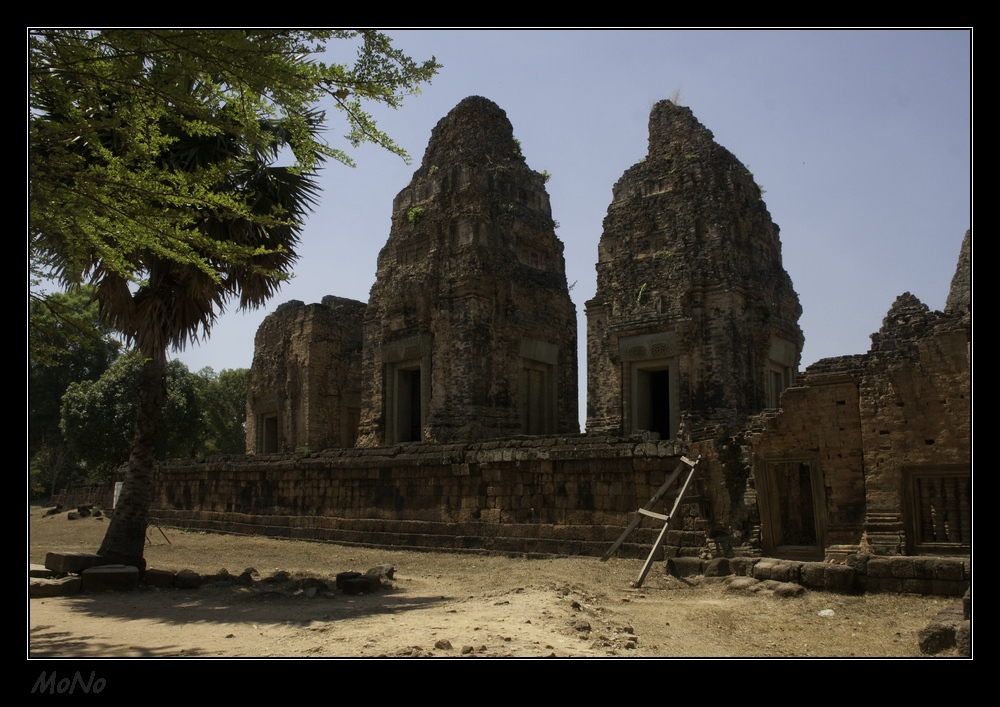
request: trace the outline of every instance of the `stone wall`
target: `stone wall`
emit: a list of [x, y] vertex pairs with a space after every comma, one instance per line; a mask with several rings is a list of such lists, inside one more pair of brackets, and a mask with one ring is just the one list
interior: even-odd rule
[[769, 556], [786, 556], [821, 559], [829, 545], [858, 545], [865, 514], [865, 484], [857, 370], [819, 372], [810, 367], [806, 372], [803, 385], [787, 389], [782, 396], [780, 413], [761, 419], [763, 430], [750, 435], [748, 442], [752, 452], [751, 461], [760, 509], [762, 551]]
[[266, 319], [259, 332], [248, 401], [248, 448], [256, 457], [166, 464], [158, 510], [162, 518], [196, 527], [343, 541], [461, 549], [600, 554], [673, 468], [677, 455], [700, 456], [698, 493], [682, 508], [679, 549], [718, 558], [766, 554], [794, 560], [845, 559], [861, 550], [878, 554], [967, 554], [971, 547], [971, 232], [966, 234], [945, 312], [932, 312], [909, 293], [896, 300], [866, 354], [824, 359], [799, 376], [801, 307], [781, 262], [779, 236], [748, 168], [718, 144], [688, 109], [661, 101], [650, 114], [649, 152], [616, 183], [599, 247], [596, 296], [587, 303], [588, 375], [587, 435], [577, 435], [575, 310], [567, 291], [562, 243], [556, 238], [543, 176], [527, 167], [504, 111], [483, 97], [465, 99], [435, 127], [420, 167], [394, 201], [391, 232], [380, 257], [369, 304], [327, 297], [321, 306], [290, 302]]
[[328, 295], [321, 303], [306, 305], [299, 301], [291, 301], [281, 305], [263, 321], [256, 334], [254, 357], [248, 380], [246, 436], [248, 453], [269, 453], [308, 449], [316, 450], [354, 446], [360, 416], [361, 398], [361, 363], [363, 303]]
[[841, 557], [860, 548], [880, 555], [965, 554], [971, 552], [971, 303], [968, 287], [969, 237], [967, 233], [946, 312], [932, 312], [909, 292], [899, 296], [890, 309], [867, 354], [822, 360], [807, 369], [801, 386], [784, 391], [780, 413], [764, 416], [748, 438], [760, 508], [762, 547], [766, 554], [790, 557]]
[[[682, 450], [673, 443], [578, 435], [566, 437], [526, 437], [474, 444], [408, 443], [380, 449], [346, 449], [299, 455], [263, 455], [168, 462], [161, 466], [153, 516], [168, 524], [222, 531], [371, 544], [516, 552], [600, 555], [608, 549], [640, 507], [650, 499], [677, 464]], [[648, 553], [662, 524], [647, 519], [622, 552], [636, 557]], [[696, 554], [705, 550], [703, 532], [699, 543], [683, 538]], [[674, 526], [691, 531], [700, 527], [695, 517]], [[669, 512], [670, 495], [653, 510]], [[697, 483], [688, 503], [697, 504]]]
[[860, 384], [860, 405], [866, 486], [866, 539], [878, 554], [944, 551], [967, 551], [971, 546], [971, 383], [970, 332], [966, 318], [931, 311], [908, 292], [895, 301], [873, 341], [866, 373]]

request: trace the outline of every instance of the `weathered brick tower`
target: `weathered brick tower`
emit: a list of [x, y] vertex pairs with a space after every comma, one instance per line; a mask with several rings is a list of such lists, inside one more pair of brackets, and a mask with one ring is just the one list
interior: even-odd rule
[[255, 337], [255, 353], [248, 380], [246, 435], [248, 453], [280, 453], [306, 448], [314, 451], [336, 447], [354, 446], [360, 416], [361, 382], [360, 378], [364, 303], [327, 295], [321, 303], [307, 305], [295, 300], [282, 304], [262, 322]]
[[359, 446], [377, 446], [408, 441], [470, 441], [523, 434], [578, 432], [577, 414], [575, 309], [568, 294], [562, 244], [556, 236], [543, 176], [527, 167], [505, 112], [481, 96], [463, 100], [435, 127], [421, 165], [408, 186], [394, 200], [390, 237], [379, 255], [376, 279], [365, 315], [364, 379], [365, 385]]
[[588, 327], [588, 432], [623, 434], [646, 430], [667, 438], [676, 437], [683, 418], [690, 424], [737, 422], [745, 416], [778, 405], [778, 398], [796, 374], [804, 338], [797, 322], [802, 311], [789, 277], [782, 267], [778, 228], [772, 221], [751, 173], [734, 155], [713, 141], [713, 134], [696, 120], [690, 109], [662, 100], [651, 109], [648, 157], [627, 170], [615, 186], [599, 247], [596, 296], [586, 304]]

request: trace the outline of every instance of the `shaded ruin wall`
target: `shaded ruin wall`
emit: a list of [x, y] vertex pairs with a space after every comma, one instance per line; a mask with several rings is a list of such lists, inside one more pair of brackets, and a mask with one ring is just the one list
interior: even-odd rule
[[306, 305], [299, 301], [291, 301], [281, 305], [263, 321], [255, 337], [255, 353], [248, 380], [246, 436], [248, 453], [260, 453], [353, 446], [360, 416], [362, 323], [365, 304], [353, 300], [328, 296], [319, 304]]
[[[442, 445], [417, 443], [379, 449], [346, 449], [306, 455], [264, 455], [167, 462], [161, 466], [153, 515], [165, 522], [187, 527], [337, 541], [445, 548], [598, 555], [607, 550], [640, 506], [646, 503], [677, 464], [680, 449], [674, 443], [631, 441], [581, 435], [566, 437], [535, 437], [471, 444]], [[660, 527], [651, 520], [630, 539], [625, 553], [646, 555]], [[664, 500], [653, 510], [669, 512]]]
[[[668, 366], [686, 446], [588, 435], [467, 444], [480, 437], [509, 437], [525, 430], [522, 381], [526, 358], [558, 376], [557, 428], [576, 430], [575, 319], [541, 176], [524, 166], [503, 112], [484, 99], [469, 99], [438, 125], [420, 169], [394, 202], [393, 231], [381, 255], [370, 307], [350, 302], [353, 323], [333, 322], [319, 306], [290, 303], [283, 317], [262, 325], [260, 378], [252, 383], [258, 413], [268, 405], [281, 412], [287, 449], [346, 446], [343, 438], [323, 437], [336, 423], [310, 437], [308, 420], [335, 420], [339, 409], [305, 402], [365, 381], [364, 445], [384, 445], [394, 440], [386, 420], [388, 370], [421, 371], [419, 439], [463, 439], [460, 445], [411, 444], [373, 449], [171, 466], [160, 509], [185, 521], [250, 529], [265, 526], [354, 542], [397, 542], [401, 532], [461, 538], [447, 547], [516, 548], [522, 551], [594, 553], [657, 488], [666, 456], [702, 454], [696, 526], [708, 530], [710, 552], [839, 557], [859, 547], [884, 554], [967, 551], [965, 508], [971, 508], [971, 234], [967, 232], [945, 314], [930, 311], [908, 293], [894, 303], [868, 354], [820, 360], [778, 401], [771, 376], [784, 367], [781, 389], [793, 382], [802, 343], [798, 301], [780, 262], [780, 242], [751, 174], [683, 108], [659, 103], [651, 116], [650, 154], [616, 184], [599, 251], [597, 296], [588, 303], [588, 431], [619, 435], [635, 429], [624, 372]], [[366, 336], [362, 377], [357, 374], [361, 316]], [[352, 352], [321, 377], [300, 370], [321, 371], [338, 353]], [[248, 450], [255, 435], [253, 414], [248, 415]], [[475, 150], [495, 153], [462, 163]]]
[[966, 233], [946, 312], [933, 312], [908, 292], [893, 303], [867, 354], [821, 360], [807, 369], [801, 386], [784, 391], [780, 412], [761, 420], [761, 428], [749, 437], [755, 485], [760, 501], [763, 550], [773, 556], [808, 551], [782, 542], [783, 534], [799, 535], [802, 507], [788, 507], [787, 499], [796, 498], [795, 479], [777, 473], [784, 466], [794, 463], [809, 465], [815, 492], [816, 544], [830, 556], [860, 548], [877, 554], [968, 553], [971, 549], [971, 340], [970, 233]]
[[865, 526], [867, 542], [881, 554], [909, 554], [922, 549], [928, 551], [968, 550], [971, 545], [971, 387], [970, 332], [967, 318], [931, 311], [908, 292], [897, 299], [887, 315], [879, 333], [874, 335], [866, 373], [860, 386], [867, 511]]

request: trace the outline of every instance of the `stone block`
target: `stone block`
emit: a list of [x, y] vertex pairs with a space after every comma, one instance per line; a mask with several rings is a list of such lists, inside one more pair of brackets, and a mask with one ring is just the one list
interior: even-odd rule
[[752, 574], [753, 578], [762, 581], [772, 579], [772, 571], [779, 563], [774, 560], [764, 559], [753, 566]]
[[92, 553], [66, 552], [50, 552], [46, 554], [45, 566], [54, 571], [61, 574], [78, 574], [89, 568], [98, 564], [101, 560], [100, 556]]
[[823, 589], [825, 585], [826, 564], [819, 562], [808, 562], [801, 565], [800, 572], [800, 580], [803, 586], [812, 589]]
[[902, 591], [906, 593], [923, 594], [933, 594], [932, 581], [928, 579], [902, 578]]
[[872, 591], [896, 593], [903, 593], [903, 580], [897, 578], [887, 577], [870, 578], [866, 591]]
[[966, 580], [959, 581], [943, 580], [930, 580], [931, 589], [929, 593], [940, 596], [962, 596], [969, 586], [969, 582]]
[[959, 581], [967, 579], [963, 560], [955, 558], [928, 558], [931, 562], [932, 573], [931, 578], [935, 579]]
[[873, 556], [869, 554], [849, 554], [846, 561], [846, 566], [853, 568], [857, 575], [868, 575], [868, 565], [869, 561]]
[[735, 557], [730, 559], [730, 565], [735, 575], [752, 577], [754, 566], [760, 562], [761, 558], [749, 557]]
[[677, 577], [682, 577], [697, 576], [703, 574], [702, 560], [695, 558], [675, 557], [667, 560], [667, 574]]
[[918, 639], [921, 653], [928, 655], [935, 655], [955, 646], [956, 642], [956, 634], [955, 627], [952, 623], [935, 621], [919, 632]]
[[201, 575], [190, 570], [182, 570], [175, 575], [174, 580], [174, 587], [178, 589], [195, 589], [200, 588], [202, 581]]
[[29, 598], [40, 598], [62, 596], [70, 596], [79, 592], [82, 585], [82, 581], [79, 575], [74, 575], [56, 579], [40, 578], [31, 578], [29, 581]]
[[887, 578], [893, 576], [891, 566], [891, 558], [874, 556], [868, 556], [868, 560], [866, 564], [867, 576], [874, 578]]
[[157, 569], [147, 569], [143, 576], [143, 584], [149, 586], [161, 588], [172, 588], [174, 584], [175, 576], [173, 571]]
[[139, 580], [139, 569], [133, 566], [117, 565], [102, 565], [104, 566], [90, 567], [82, 572], [83, 590], [87, 592], [106, 591], [128, 591], [136, 588]]
[[891, 576], [903, 579], [912, 578], [916, 578], [915, 558], [902, 556], [888, 557]]
[[929, 557], [918, 557], [913, 559], [914, 577], [918, 579], [931, 579], [935, 578], [935, 566], [937, 563], [937, 558]]
[[964, 620], [957, 625], [955, 632], [955, 639], [956, 649], [960, 656], [971, 657], [971, 620]]
[[844, 565], [829, 564], [825, 566], [824, 581], [824, 590], [844, 593], [850, 593], [857, 590], [857, 576], [854, 568]]
[[740, 591], [747, 591], [758, 585], [758, 581], [750, 577], [742, 576], [734, 577], [726, 581], [726, 590], [735, 592]]
[[714, 558], [706, 563], [703, 574], [707, 577], [723, 577], [733, 574], [728, 558]]
[[58, 573], [50, 569], [43, 565], [35, 564], [29, 564], [29, 572], [28, 574], [29, 578], [54, 578]]
[[792, 598], [801, 596], [806, 592], [805, 588], [798, 584], [793, 582], [781, 582], [773, 589], [775, 597], [786, 598]]
[[780, 582], [787, 582], [798, 583], [800, 580], [800, 571], [801, 563], [783, 562], [778, 562], [771, 570], [771, 578]]

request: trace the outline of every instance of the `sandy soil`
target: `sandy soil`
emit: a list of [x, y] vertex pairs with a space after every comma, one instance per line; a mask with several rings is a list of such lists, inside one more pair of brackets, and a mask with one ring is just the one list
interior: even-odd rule
[[[349, 596], [335, 590], [310, 597], [294, 581], [274, 584], [258, 580], [253, 587], [205, 586], [197, 590], [145, 590], [29, 600], [29, 652], [34, 657], [210, 657], [229, 656], [337, 657], [416, 656], [467, 657], [918, 656], [917, 634], [937, 612], [958, 600], [896, 595], [847, 596], [810, 591], [798, 598], [780, 599], [768, 592], [732, 591], [721, 581], [684, 581], [664, 575], [663, 564], [655, 565], [641, 590], [629, 588], [641, 568], [641, 560], [574, 558], [535, 559], [404, 551], [164, 530], [166, 537], [153, 527], [146, 555], [149, 567], [215, 573], [224, 568], [235, 575], [252, 566], [263, 578], [282, 570], [296, 578], [319, 577], [333, 586], [335, 574], [390, 562], [397, 569], [391, 586], [371, 595]], [[43, 563], [46, 551], [95, 551], [107, 522], [91, 518], [68, 521], [64, 514], [44, 518], [42, 508], [29, 508], [30, 562]], [[833, 609], [833, 616], [820, 616], [823, 609]]]

